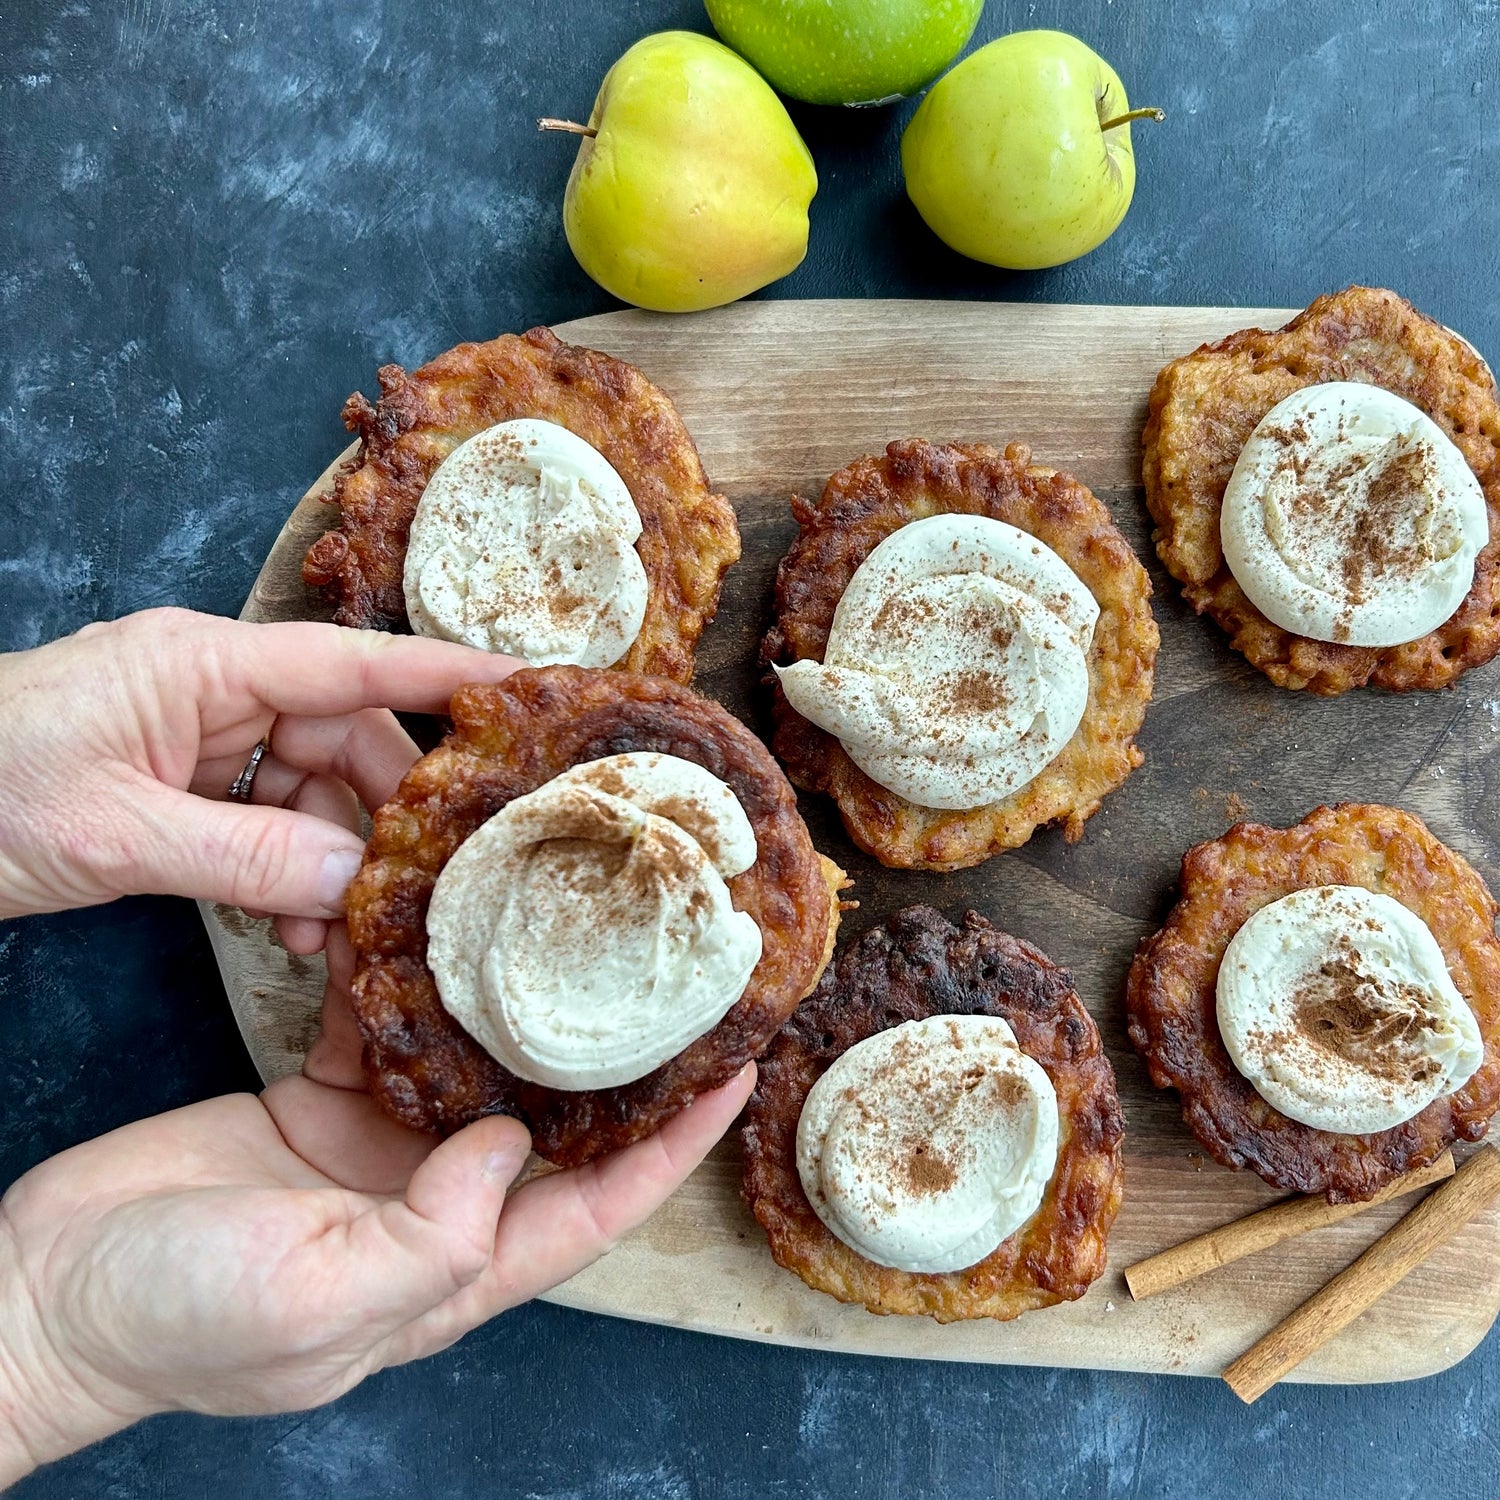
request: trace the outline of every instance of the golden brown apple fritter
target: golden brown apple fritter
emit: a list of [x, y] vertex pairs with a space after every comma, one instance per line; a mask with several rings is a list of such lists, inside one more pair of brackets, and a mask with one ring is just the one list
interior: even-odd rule
[[[1073, 988], [1070, 975], [1036, 950], [969, 911], [958, 929], [930, 906], [912, 906], [897, 913], [844, 948], [762, 1058], [744, 1123], [744, 1196], [767, 1234], [774, 1259], [816, 1289], [881, 1314], [926, 1314], [941, 1322], [983, 1317], [1010, 1320], [1029, 1310], [1080, 1297], [1105, 1269], [1107, 1236], [1121, 1203], [1123, 1118], [1113, 1074], [1096, 1027]], [[796, 1133], [803, 1105], [814, 1084], [838, 1056], [869, 1036], [905, 1022], [944, 1014], [991, 1014], [1009, 1023], [1021, 1048], [1044, 1068], [1056, 1091], [1059, 1113], [1058, 1163], [1042, 1203], [1032, 1218], [976, 1266], [950, 1273], [913, 1273], [874, 1264], [836, 1237], [817, 1216], [804, 1194], [796, 1159]]]
[[1150, 579], [1103, 504], [1077, 479], [1032, 463], [1025, 446], [946, 445], [910, 440], [890, 443], [883, 454], [858, 459], [830, 478], [817, 505], [794, 496], [792, 506], [801, 531], [777, 569], [774, 622], [762, 645], [762, 666], [823, 658], [835, 610], [853, 575], [877, 544], [905, 524], [940, 513], [981, 514], [1028, 531], [1054, 550], [1092, 593], [1101, 609], [1088, 659], [1090, 694], [1080, 726], [1066, 747], [1034, 780], [997, 804], [969, 810], [947, 811], [920, 807], [876, 783], [853, 763], [836, 738], [797, 715], [768, 670], [775, 723], [773, 746], [796, 786], [833, 795], [853, 842], [889, 866], [945, 871], [971, 866], [1003, 850], [1020, 846], [1042, 824], [1062, 819], [1069, 842], [1080, 838], [1085, 821], [1144, 758], [1133, 742], [1150, 700], [1159, 635], [1150, 607]]
[[[1279, 686], [1330, 696], [1367, 684], [1400, 691], [1443, 687], [1500, 651], [1500, 410], [1493, 375], [1472, 346], [1389, 291], [1356, 286], [1320, 298], [1279, 331], [1246, 329], [1167, 364], [1154, 383], [1143, 437], [1145, 498], [1156, 527], [1156, 550], [1196, 611], [1208, 614], [1227, 632], [1232, 646]], [[1386, 388], [1424, 411], [1459, 448], [1485, 491], [1491, 540], [1478, 556], [1472, 587], [1461, 607], [1442, 626], [1413, 642], [1388, 648], [1343, 645], [1300, 637], [1272, 623], [1251, 602], [1227, 568], [1220, 544], [1220, 513], [1227, 485], [1241, 450], [1257, 425], [1276, 404], [1302, 387], [1332, 381], [1362, 382]]]
[[716, 612], [722, 575], [741, 553], [737, 522], [727, 499], [711, 491], [693, 441], [670, 399], [633, 366], [590, 349], [564, 344], [544, 327], [458, 346], [411, 373], [391, 364], [377, 372], [382, 394], [374, 406], [358, 392], [344, 404], [344, 423], [361, 438], [358, 454], [338, 477], [331, 499], [340, 511], [339, 526], [314, 542], [304, 562], [303, 578], [338, 601], [334, 620], [343, 625], [388, 630], [408, 629], [402, 579], [409, 531], [421, 495], [436, 468], [462, 441], [495, 424], [519, 418], [543, 419], [563, 426], [595, 447], [621, 476], [641, 517], [642, 531], [636, 545], [650, 589], [642, 629], [617, 669], [691, 681], [695, 643]]
[[[1376, 803], [1320, 806], [1288, 830], [1241, 822], [1220, 838], [1189, 849], [1182, 863], [1179, 898], [1161, 930], [1141, 944], [1129, 975], [1126, 995], [1130, 1039], [1146, 1060], [1154, 1084], [1179, 1091], [1184, 1119], [1211, 1156], [1231, 1169], [1249, 1168], [1277, 1187], [1303, 1193], [1324, 1193], [1332, 1203], [1368, 1199], [1400, 1174], [1427, 1165], [1454, 1142], [1481, 1139], [1500, 1100], [1500, 944], [1493, 929], [1497, 908], [1482, 878], [1463, 857], [1443, 844], [1412, 814]], [[1467, 1083], [1400, 1126], [1365, 1135], [1348, 1135], [1316, 1129], [1282, 1115], [1239, 1073], [1224, 1046], [1217, 1022], [1217, 977], [1231, 938], [1257, 910], [1297, 890], [1322, 885], [1352, 885], [1390, 896], [1424, 920], [1436, 938], [1454, 983], [1475, 1013], [1484, 1043], [1484, 1061]]]
[[[787, 780], [759, 740], [720, 706], [667, 679], [557, 666], [521, 670], [499, 684], [465, 686], [451, 700], [452, 732], [410, 770], [393, 799], [377, 811], [364, 862], [347, 896], [349, 931], [355, 951], [354, 1008], [365, 1042], [365, 1065], [373, 1095], [395, 1118], [418, 1129], [448, 1133], [488, 1113], [513, 1114], [531, 1129], [535, 1151], [557, 1165], [572, 1166], [645, 1137], [699, 1094], [726, 1081], [760, 1052], [815, 982], [828, 958], [843, 872], [816, 854]], [[464, 840], [503, 806], [578, 764], [635, 750], [669, 754], [698, 763], [732, 787], [755, 833], [759, 857], [751, 868], [727, 881], [734, 907], [756, 919], [764, 949], [744, 993], [718, 1024], [653, 1073], [629, 1084], [592, 1091], [562, 1091], [522, 1081], [480, 1048], [444, 1009], [427, 962], [426, 914], [437, 875]]]

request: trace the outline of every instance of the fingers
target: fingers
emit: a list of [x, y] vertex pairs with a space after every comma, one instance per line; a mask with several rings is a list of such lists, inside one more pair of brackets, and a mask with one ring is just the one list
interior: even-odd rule
[[753, 1063], [723, 1087], [704, 1095], [664, 1125], [657, 1134], [621, 1152], [581, 1168], [537, 1177], [513, 1193], [500, 1222], [491, 1265], [474, 1283], [400, 1333], [390, 1345], [390, 1364], [435, 1353], [497, 1313], [558, 1285], [605, 1253], [620, 1237], [645, 1220], [681, 1184], [733, 1122], [755, 1082]]
[[[269, 752], [262, 757], [253, 782], [252, 799], [260, 805], [289, 805], [310, 775], [333, 777], [352, 786], [362, 804], [372, 811], [389, 800], [420, 752], [391, 712], [383, 709], [369, 709], [351, 714], [321, 717], [280, 715], [269, 730]], [[222, 798], [250, 754], [250, 748], [238, 742], [230, 749], [203, 759], [197, 767], [189, 790], [213, 798]]]
[[350, 994], [355, 966], [355, 954], [345, 924], [337, 923], [331, 931], [326, 953], [326, 961], [329, 987], [345, 997]]
[[329, 717], [285, 715], [277, 719], [271, 734], [271, 750], [277, 760], [296, 770], [331, 775], [352, 787], [362, 805], [372, 811], [391, 799], [403, 777], [420, 756], [419, 748], [387, 709], [367, 709], [356, 713]]
[[[261, 757], [252, 786], [253, 805], [283, 807], [317, 817], [357, 834], [360, 828], [360, 801], [346, 779], [351, 767], [341, 746], [352, 737], [353, 721], [363, 716], [348, 716], [327, 723], [345, 726], [345, 733], [333, 736], [335, 744], [320, 746], [316, 735], [308, 748], [308, 765], [298, 768], [270, 752]], [[321, 950], [327, 937], [327, 921], [305, 916], [278, 915], [275, 923], [282, 945], [291, 953], [308, 956]], [[229, 767], [244, 764], [240, 754], [200, 762], [189, 790], [207, 798], [221, 798], [231, 778]], [[384, 714], [397, 743], [411, 743], [392, 716]], [[260, 919], [272, 914], [267, 910], [248, 908], [246, 914]], [[381, 725], [375, 733], [390, 742]], [[311, 722], [296, 719], [286, 721], [294, 725]], [[338, 774], [334, 774], [333, 761], [338, 761]]]
[[303, 1073], [306, 1078], [332, 1088], [364, 1091], [366, 1084], [362, 1062], [363, 1041], [356, 1022], [350, 998], [354, 958], [344, 923], [331, 923], [325, 950], [329, 978], [323, 994], [320, 1031], [304, 1060]]
[[304, 1077], [295, 1075], [277, 1080], [262, 1093], [261, 1100], [289, 1147], [305, 1162], [341, 1186], [359, 1192], [383, 1195], [400, 1194], [436, 1145], [436, 1138], [407, 1128], [385, 1114], [367, 1093], [323, 1086]]
[[700, 1097], [652, 1136], [627, 1149], [577, 1169], [537, 1178], [518, 1191], [502, 1223], [495, 1251], [499, 1280], [512, 1304], [526, 1300], [570, 1277], [614, 1246], [619, 1238], [649, 1217], [687, 1177], [734, 1121], [753, 1087], [756, 1071], [752, 1063], [726, 1085]]
[[272, 920], [279, 939], [288, 953], [308, 958], [323, 949], [331, 923], [321, 919], [290, 916], [277, 916]]
[[[284, 715], [277, 718], [269, 737], [270, 750], [262, 756], [251, 788], [254, 805], [286, 807], [316, 816], [358, 832], [360, 803], [372, 811], [390, 799], [420, 752], [389, 710], [371, 709], [351, 714], [327, 717]], [[321, 950], [327, 935], [327, 922], [314, 917], [278, 915], [276, 925], [282, 944], [289, 952], [307, 956]], [[221, 797], [244, 761], [239, 751], [199, 762], [189, 790], [212, 799]]]
[[323, 919], [342, 914], [345, 890], [362, 860], [363, 845], [357, 834], [323, 818], [295, 810], [213, 802], [152, 784], [140, 797], [135, 808], [140, 835], [117, 853], [119, 889], [139, 893], [184, 895], [284, 915]]
[[[357, 835], [360, 827], [359, 805], [354, 792], [345, 782], [330, 775], [310, 775], [304, 777], [285, 805], [298, 812], [322, 819]], [[303, 916], [282, 915], [275, 918], [276, 930], [284, 947], [293, 954], [310, 955], [321, 950], [326, 942], [329, 925], [327, 921]]]
[[235, 624], [225, 632], [223, 648], [235, 678], [259, 701], [278, 713], [317, 716], [347, 714], [371, 707], [423, 712], [444, 712], [455, 689], [468, 682], [498, 682], [525, 663], [453, 643], [315, 623], [291, 622], [253, 625]]
[[[343, 892], [359, 863], [353, 842], [314, 832], [308, 821], [276, 815], [276, 807], [356, 828], [342, 782], [372, 811], [390, 798], [419, 752], [388, 710], [443, 711], [455, 689], [467, 681], [500, 681], [521, 663], [449, 643], [302, 622], [269, 625], [217, 622], [212, 639], [213, 663], [203, 674], [200, 705], [205, 753], [190, 788], [206, 797], [219, 797], [245, 763], [224, 744], [243, 735], [245, 725], [274, 719], [270, 752], [262, 760], [253, 786], [259, 821], [248, 821], [243, 809], [195, 814], [188, 803], [158, 798], [157, 838], [127, 873], [136, 889], [193, 895], [275, 914], [283, 945], [294, 954], [316, 953], [327, 938], [327, 919], [343, 911]], [[195, 823], [208, 838], [188, 846], [187, 827]]]

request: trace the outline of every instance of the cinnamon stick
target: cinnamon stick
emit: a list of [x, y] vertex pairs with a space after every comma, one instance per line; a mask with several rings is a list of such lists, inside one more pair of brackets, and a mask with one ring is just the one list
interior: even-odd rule
[[1446, 1151], [1431, 1164], [1398, 1178], [1369, 1200], [1334, 1205], [1319, 1195], [1286, 1200], [1221, 1226], [1143, 1260], [1125, 1270], [1125, 1279], [1133, 1300], [1140, 1301], [1308, 1231], [1336, 1223], [1376, 1205], [1404, 1195], [1452, 1176], [1455, 1170], [1451, 1151]]
[[1260, 1396], [1362, 1313], [1500, 1194], [1500, 1152], [1488, 1144], [1474, 1153], [1457, 1171], [1453, 1178], [1411, 1210], [1356, 1260], [1224, 1371], [1223, 1379], [1247, 1405]]

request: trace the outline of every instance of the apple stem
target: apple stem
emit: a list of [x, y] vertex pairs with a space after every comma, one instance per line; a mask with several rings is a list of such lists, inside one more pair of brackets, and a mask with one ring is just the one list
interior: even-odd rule
[[1152, 107], [1132, 110], [1102, 123], [1100, 129], [1105, 132], [1117, 127], [1134, 121], [1148, 118], [1158, 122], [1164, 121], [1166, 117], [1164, 110]]
[[597, 132], [594, 127], [568, 120], [549, 117], [538, 118], [537, 125], [539, 130], [546, 132], [564, 132], [591, 138], [596, 136]]

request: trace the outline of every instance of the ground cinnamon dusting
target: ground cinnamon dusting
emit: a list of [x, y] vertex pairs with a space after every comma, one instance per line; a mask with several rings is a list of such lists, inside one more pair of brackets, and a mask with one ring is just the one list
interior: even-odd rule
[[[483, 611], [499, 616], [539, 611], [559, 626], [568, 624], [571, 616], [591, 602], [588, 594], [576, 588], [576, 575], [583, 569], [579, 563], [568, 566], [554, 557], [541, 569], [528, 575], [508, 570], [503, 577], [492, 570], [482, 586], [470, 579], [470, 593], [481, 594]], [[481, 495], [503, 494], [510, 483], [526, 483], [537, 473], [528, 450], [531, 445], [510, 433], [492, 433], [485, 440], [487, 446], [475, 459], [476, 485]], [[491, 565], [492, 559], [487, 551], [479, 555], [479, 562]]]
[[1427, 1081], [1441, 1066], [1432, 1057], [1414, 1056], [1418, 1036], [1434, 1024], [1423, 990], [1411, 985], [1392, 986], [1359, 970], [1357, 953], [1350, 949], [1344, 957], [1327, 960], [1292, 1004], [1293, 1023], [1299, 1035], [1315, 1046], [1357, 1066], [1380, 1079], [1395, 1083]]
[[717, 866], [722, 862], [723, 853], [709, 809], [699, 799], [688, 797], [667, 797], [653, 805], [653, 812], [679, 826], [696, 841], [709, 861]]
[[572, 580], [578, 570], [574, 568], [565, 569], [560, 561], [554, 559], [547, 564], [544, 576], [545, 588], [536, 597], [535, 602], [540, 604], [552, 620], [563, 624], [571, 614], [588, 602], [587, 596], [572, 587]]
[[[711, 810], [699, 797], [673, 795], [651, 801], [650, 812], [676, 825], [696, 841], [709, 861], [717, 866], [721, 863], [723, 851]], [[632, 801], [636, 787], [618, 769], [601, 761], [590, 765], [585, 784], [605, 794]]]
[[878, 631], [890, 631], [898, 635], [912, 635], [919, 627], [931, 623], [937, 615], [934, 606], [928, 601], [919, 597], [915, 598], [898, 594], [887, 598], [882, 604], [873, 621], [873, 627]]
[[934, 1154], [926, 1144], [920, 1141], [909, 1141], [904, 1147], [901, 1160], [901, 1170], [904, 1183], [913, 1196], [922, 1197], [931, 1196], [950, 1190], [957, 1179], [957, 1172], [949, 1162]]
[[1424, 447], [1403, 449], [1375, 475], [1368, 488], [1358, 527], [1350, 537], [1343, 570], [1344, 583], [1351, 603], [1364, 603], [1372, 587], [1382, 579], [1412, 577], [1431, 564], [1434, 555], [1430, 540], [1420, 532], [1401, 541], [1392, 540], [1405, 530], [1401, 524], [1412, 512], [1414, 498], [1419, 497], [1430, 478], [1429, 451]]
[[1028, 1090], [1019, 1078], [1010, 1073], [1004, 1073], [997, 1076], [995, 1082], [995, 1095], [1000, 1105], [1007, 1109], [1016, 1109], [1028, 1098]]
[[587, 776], [587, 784], [605, 794], [624, 798], [628, 797], [630, 786], [617, 768], [601, 762], [591, 763]]
[[700, 863], [675, 840], [658, 837], [649, 827], [636, 839], [636, 849], [644, 858], [632, 859], [626, 867], [626, 885], [632, 895], [643, 901], [654, 900], [662, 884], [675, 885], [696, 881], [701, 872]]
[[970, 670], [953, 674], [946, 695], [948, 709], [956, 713], [992, 714], [1001, 712], [1008, 706], [1010, 695], [1004, 682], [995, 674], [978, 670]]
[[1339, 575], [1348, 606], [1333, 626], [1335, 639], [1347, 639], [1355, 608], [1366, 603], [1383, 582], [1413, 577], [1431, 564], [1435, 554], [1430, 536], [1412, 520], [1424, 509], [1423, 494], [1434, 485], [1433, 455], [1425, 443], [1402, 447], [1384, 459], [1369, 477], [1358, 503], [1348, 503], [1347, 490], [1373, 464], [1369, 454], [1353, 453], [1313, 479], [1305, 449], [1310, 433], [1300, 417], [1296, 423], [1268, 430], [1263, 436], [1282, 450], [1274, 472], [1293, 481], [1280, 506], [1286, 529], [1280, 548], [1289, 559], [1335, 548]]

